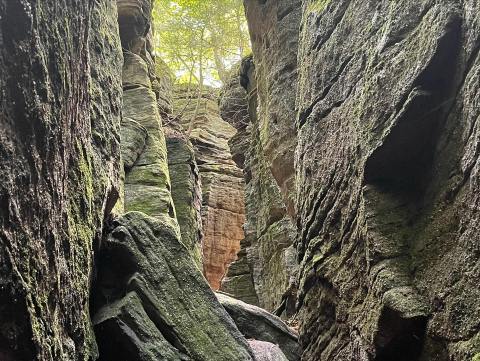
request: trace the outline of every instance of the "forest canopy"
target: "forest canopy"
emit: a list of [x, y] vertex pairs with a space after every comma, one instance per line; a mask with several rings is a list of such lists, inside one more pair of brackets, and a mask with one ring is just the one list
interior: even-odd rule
[[242, 0], [177, 0], [175, 1], [157, 1], [154, 9], [155, 41], [155, 49], [160, 58], [166, 62], [175, 75], [176, 79], [179, 83], [198, 84], [201, 88], [205, 85], [218, 87], [226, 81], [230, 67], [250, 52], [250, 43]]

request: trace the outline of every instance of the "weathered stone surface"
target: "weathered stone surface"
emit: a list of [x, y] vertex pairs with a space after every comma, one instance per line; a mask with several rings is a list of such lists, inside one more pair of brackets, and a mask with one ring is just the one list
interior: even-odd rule
[[[250, 144], [250, 132], [251, 126], [245, 124], [242, 118], [236, 118], [238, 114], [242, 114], [243, 110], [239, 111], [237, 110], [247, 108], [249, 122], [256, 118], [257, 105], [256, 86], [254, 68], [252, 55], [243, 59], [237, 72], [233, 73], [230, 81], [226, 84], [222, 90], [222, 94], [234, 94], [233, 100], [228, 97], [220, 100], [219, 104], [222, 115], [226, 121], [237, 127], [237, 133], [229, 140], [229, 144], [232, 154], [232, 158], [238, 166], [244, 170], [244, 177], [247, 184], [251, 181], [251, 175], [245, 165], [245, 160], [248, 155], [248, 151]], [[248, 251], [255, 236], [253, 231], [248, 232], [250, 227], [246, 227], [247, 233], [245, 237], [240, 243], [241, 249], [237, 255], [237, 259], [230, 266], [221, 284], [221, 290], [230, 294], [238, 299], [251, 304], [258, 305], [259, 303], [255, 288], [252, 272], [252, 266], [248, 259]], [[248, 206], [249, 200], [247, 196], [246, 201]], [[243, 95], [239, 87], [243, 89]]]
[[255, 357], [255, 361], [289, 361], [278, 346], [274, 344], [262, 341], [253, 340], [249, 340], [249, 344], [253, 350]]
[[120, 69], [122, 61], [115, 2], [99, 0], [89, 2], [72, 0], [57, 2], [20, 1], [0, 0], [0, 321], [0, 359], [5, 360], [84, 360], [95, 358], [96, 348], [89, 317], [88, 302], [94, 244], [100, 241], [104, 219], [112, 208], [118, 195], [118, 183], [120, 164], [119, 134], [121, 99]]
[[[228, 98], [220, 102], [225, 120], [239, 127], [238, 132], [230, 141], [235, 161], [244, 168], [244, 174], [246, 182], [246, 241], [242, 243], [243, 249], [237, 262], [241, 264], [248, 263], [249, 272], [240, 275], [229, 272], [222, 286], [223, 290], [242, 300], [256, 304], [255, 299], [264, 308], [270, 311], [276, 310], [289, 316], [295, 313], [292, 306], [295, 302], [295, 278], [296, 264], [294, 250], [292, 246], [295, 235], [293, 226], [287, 215], [287, 206], [282, 196], [281, 191], [272, 174], [269, 157], [262, 143], [262, 130], [272, 119], [266, 116], [266, 104], [269, 93], [263, 94], [263, 103], [259, 103], [257, 80], [264, 82], [268, 81], [255, 74], [255, 68], [251, 56], [242, 61], [239, 71], [223, 90], [223, 94], [234, 94], [238, 98], [233, 101]], [[246, 127], [235, 118], [247, 108], [251, 123]], [[239, 86], [245, 87], [242, 104]], [[280, 24], [272, 23], [272, 32]], [[272, 87], [278, 87], [271, 78], [267, 78], [272, 82]], [[290, 83], [289, 94], [294, 90]], [[258, 57], [262, 61], [263, 53]], [[255, 289], [250, 286], [252, 281]]]
[[[238, 65], [233, 66], [227, 81], [223, 86], [219, 95], [219, 101], [220, 116], [237, 130], [246, 128], [250, 122], [250, 116], [248, 110], [248, 104], [246, 90], [242, 85], [240, 80], [242, 63], [236, 64]], [[244, 61], [248, 61], [251, 57], [247, 57]]]
[[235, 298], [253, 305], [258, 305], [259, 303], [257, 295], [254, 286], [251, 266], [247, 258], [247, 250], [251, 245], [247, 237], [240, 242], [241, 248], [237, 255], [237, 260], [231, 263], [229, 267], [226, 275], [223, 279], [221, 285], [220, 290], [235, 297]]
[[255, 281], [256, 290], [257, 294], [262, 301], [261, 305], [268, 310], [273, 311], [281, 308], [278, 312], [282, 313], [284, 311], [290, 315], [295, 314], [292, 304], [295, 298], [295, 289], [297, 268], [296, 251], [291, 242], [295, 237], [295, 233], [290, 220], [287, 215], [283, 218], [271, 224], [256, 240], [253, 247], [250, 247], [248, 254], [250, 260], [253, 278]]
[[127, 118], [122, 119], [121, 134], [121, 150], [122, 158], [124, 166], [127, 170], [131, 169], [142, 153], [143, 153], [148, 135], [147, 129], [134, 120]]
[[135, 54], [146, 56], [147, 40], [147, 36], [151, 28], [152, 0], [117, 0], [118, 14], [118, 19], [122, 48], [130, 51]]
[[242, 173], [233, 160], [227, 141], [235, 134], [236, 130], [219, 116], [219, 108], [214, 99], [215, 94], [212, 89], [206, 89], [199, 99], [187, 99], [185, 89], [180, 88], [176, 90], [175, 108], [177, 113], [183, 113], [180, 122], [194, 147], [196, 160], [200, 171], [203, 201], [201, 210], [203, 227], [203, 263], [204, 273], [212, 288], [217, 290], [229, 264], [235, 260], [240, 247], [240, 240], [244, 239], [243, 225], [245, 221], [244, 184]]
[[122, 82], [124, 88], [132, 88], [139, 87], [152, 88], [152, 83], [150, 78], [146, 61], [140, 56], [130, 51], [124, 53], [124, 63], [122, 73]]
[[143, 307], [142, 302], [138, 295], [134, 292], [129, 292], [124, 298], [114, 301], [107, 307], [102, 308], [95, 316], [94, 322], [96, 326], [98, 336], [97, 341], [101, 346], [101, 355], [100, 360], [107, 360], [120, 359], [132, 361], [133, 360], [166, 360], [170, 361], [185, 360], [191, 360], [191, 358], [182, 353], [167, 341], [154, 322]]
[[343, 1], [304, 1], [299, 50], [298, 119], [298, 146], [296, 152], [298, 230], [297, 241], [301, 266], [300, 279], [299, 314], [304, 360], [471, 360], [479, 351], [480, 308], [478, 234], [478, 144], [480, 49], [480, 9], [477, 1]]
[[172, 195], [175, 206], [176, 216], [179, 224], [182, 237], [182, 241], [188, 249], [200, 268], [202, 265], [202, 255], [201, 242], [203, 234], [202, 229], [201, 209], [202, 199], [199, 171], [196, 163], [194, 150], [191, 144], [185, 136], [170, 130], [167, 134], [168, 166], [172, 181]]
[[221, 293], [216, 293], [217, 298], [233, 319], [241, 333], [249, 339], [253, 339], [268, 342], [278, 346], [290, 361], [295, 360], [300, 360], [301, 351], [298, 341], [298, 333], [286, 325], [281, 319], [258, 307], [241, 301]]
[[[253, 360], [252, 352], [248, 344], [224, 309], [217, 300], [186, 248], [180, 241], [176, 226], [169, 216], [152, 218], [138, 212], [131, 212], [116, 220], [104, 248], [99, 256], [99, 277], [97, 284], [95, 306], [98, 311], [94, 319], [97, 334], [101, 335], [98, 340], [101, 359], [107, 360], [125, 358], [132, 361], [141, 360], [181, 360], [210, 361]], [[110, 336], [119, 336], [119, 341], [112, 340]]]
[[294, 206], [294, 155], [292, 151], [296, 147], [295, 108], [295, 95], [297, 79], [297, 65], [298, 29], [301, 17], [301, 0], [258, 1], [254, 0], [244, 0], [245, 9], [248, 22], [255, 64], [256, 90], [258, 101], [258, 112], [256, 117], [258, 124], [258, 142], [265, 159], [266, 164], [280, 189], [288, 214], [293, 218], [295, 213]]
[[167, 214], [174, 218], [175, 212], [170, 190], [171, 189], [168, 165], [166, 144], [159, 107], [159, 93], [158, 78], [155, 72], [155, 63], [150, 53], [152, 50], [148, 43], [148, 39], [151, 26], [151, 0], [118, 0], [118, 18], [122, 43], [124, 50], [123, 80], [123, 110], [124, 120], [122, 124], [122, 152], [125, 170], [124, 207], [126, 211], [140, 211], [153, 216], [159, 216]]

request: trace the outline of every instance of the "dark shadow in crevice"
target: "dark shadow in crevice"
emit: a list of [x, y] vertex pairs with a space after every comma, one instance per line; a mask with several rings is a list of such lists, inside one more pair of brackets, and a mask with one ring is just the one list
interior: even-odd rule
[[124, 247], [118, 244], [107, 242], [104, 248], [100, 250], [96, 260], [96, 269], [97, 277], [91, 293], [91, 314], [95, 315], [98, 310], [105, 305], [110, 304], [126, 295], [127, 291], [127, 285], [128, 281], [137, 270], [133, 255]]
[[381, 191], [398, 194], [403, 197], [409, 195], [418, 200], [428, 186], [437, 140], [454, 100], [456, 78], [461, 32], [461, 24], [460, 19], [453, 20], [439, 44], [436, 53], [431, 62], [419, 76], [415, 83], [411, 92], [402, 105], [405, 108], [381, 146], [375, 150], [366, 162], [364, 176], [365, 183], [374, 185]]
[[[369, 186], [364, 194], [366, 201], [366, 211], [370, 216], [370, 226], [382, 234], [376, 241], [387, 240], [386, 248], [389, 254], [396, 251], [409, 260], [411, 243], [415, 241], [414, 231], [418, 223], [417, 213], [427, 206], [428, 200], [425, 196], [429, 190], [438, 142], [454, 102], [458, 87], [459, 61], [461, 38], [461, 20], [455, 17], [450, 23], [439, 43], [431, 61], [417, 79], [409, 92], [399, 106], [397, 118], [381, 146], [375, 149], [365, 164], [364, 177], [364, 184]], [[390, 308], [385, 308], [382, 312], [378, 325], [378, 332], [375, 338], [376, 356], [374, 361], [418, 361], [424, 346], [427, 316], [406, 317], [399, 312]], [[401, 277], [408, 278], [410, 270], [397, 271]]]
[[415, 361], [420, 358], [424, 342], [426, 330], [427, 318], [422, 316], [411, 318], [402, 318], [398, 312], [388, 308], [383, 311], [379, 321], [379, 330], [376, 336], [375, 341], [377, 353], [374, 361]]
[[[90, 314], [95, 315], [101, 308], [122, 298], [127, 294], [127, 282], [137, 270], [133, 255], [125, 247], [120, 244], [109, 242], [105, 242], [100, 250], [99, 250], [95, 260], [96, 270], [96, 279], [92, 288], [90, 304], [91, 307]], [[131, 342], [131, 337], [135, 333], [120, 318], [113, 318], [94, 326], [94, 330], [99, 351], [99, 361], [113, 361], [122, 360], [131, 361], [138, 360], [137, 349]]]
[[99, 348], [99, 357], [98, 361], [120, 361], [118, 360], [132, 361], [139, 360], [139, 356], [135, 347], [131, 343], [128, 334], [130, 331], [133, 335], [133, 331], [128, 326], [121, 321], [114, 319], [110, 319], [95, 327], [96, 340]]

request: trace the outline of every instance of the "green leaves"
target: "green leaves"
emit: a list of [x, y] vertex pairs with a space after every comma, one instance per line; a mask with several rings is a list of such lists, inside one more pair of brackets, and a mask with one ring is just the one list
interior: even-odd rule
[[192, 83], [219, 86], [226, 78], [229, 67], [239, 60], [250, 51], [250, 45], [242, 0], [185, 0], [167, 1], [157, 1], [154, 11], [155, 37], [155, 44], [157, 53], [170, 67], [176, 75], [179, 82], [184, 83]]

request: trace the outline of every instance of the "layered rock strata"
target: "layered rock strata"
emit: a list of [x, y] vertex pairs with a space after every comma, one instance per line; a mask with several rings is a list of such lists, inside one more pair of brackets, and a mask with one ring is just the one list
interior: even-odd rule
[[258, 135], [254, 135], [257, 139], [257, 152], [261, 151], [266, 167], [270, 172], [280, 190], [283, 202], [288, 214], [293, 218], [295, 213], [294, 200], [294, 156], [292, 152], [295, 148], [296, 143], [295, 110], [295, 103], [297, 76], [297, 62], [298, 32], [301, 16], [301, 0], [262, 1], [246, 0], [244, 2], [254, 56], [257, 100], [258, 106], [255, 120]]
[[157, 78], [155, 62], [152, 57], [151, 30], [151, 21], [152, 5], [150, 0], [135, 1], [127, 0], [118, 0], [118, 15], [122, 45], [124, 49], [123, 86], [122, 152], [125, 170], [125, 196], [124, 207], [126, 211], [140, 211], [152, 216], [160, 216], [166, 213], [175, 219], [175, 212], [170, 190], [171, 186], [168, 168], [167, 149], [160, 111], [169, 107], [166, 99], [159, 92], [167, 86]]
[[120, 72], [122, 59], [115, 2], [99, 0], [92, 2], [69, 0], [59, 5], [53, 2], [1, 0], [0, 5], [0, 272], [0, 360], [83, 360], [96, 358], [96, 348], [88, 310], [89, 289], [94, 247], [100, 241], [104, 220], [117, 200], [120, 169], [119, 132], [121, 105], [121, 91]]
[[[476, 216], [476, 120], [480, 116], [477, 102], [480, 40], [478, 31], [479, 7], [475, 1], [465, 0], [454, 3], [435, 1], [416, 2], [306, 1], [301, 3], [245, 0], [257, 73], [259, 122], [269, 119], [255, 136], [255, 127], [250, 132], [250, 146], [267, 155], [265, 162], [283, 192], [272, 156], [276, 137], [268, 115], [276, 112], [287, 113], [283, 104], [268, 103], [270, 90], [281, 89], [280, 100], [289, 99], [292, 93], [282, 88], [287, 72], [278, 71], [274, 63], [288, 52], [278, 53], [279, 43], [289, 44], [292, 52], [298, 48], [298, 65], [285, 58], [278, 65], [298, 69], [296, 104], [297, 141], [295, 165], [296, 243], [300, 263], [298, 308], [304, 360], [470, 360], [479, 356], [478, 317], [468, 317], [478, 313], [478, 288], [471, 283], [478, 271]], [[301, 27], [293, 20], [290, 27], [275, 28], [282, 20], [301, 11]], [[256, 283], [257, 294], [262, 305], [263, 297]], [[254, 179], [245, 160], [246, 174]], [[247, 190], [247, 221], [249, 196]]]
[[298, 57], [299, 80], [297, 96], [298, 120], [298, 146], [296, 151], [298, 251], [301, 262], [299, 308], [304, 360], [472, 360], [480, 351], [479, 289], [476, 285], [480, 275], [478, 247], [478, 122], [480, 111], [478, 104], [480, 64], [479, 5], [477, 1], [464, 0], [456, 2], [430, 1], [376, 2], [354, 1], [304, 1]]
[[[191, 143], [180, 133], [168, 128], [170, 157], [167, 164], [167, 147], [160, 113], [168, 116], [170, 102], [166, 93], [159, 93], [168, 89], [168, 79], [161, 74], [152, 73], [150, 69], [155, 69], [149, 44], [151, 6], [149, 1], [119, 1], [119, 19], [123, 46], [127, 46], [123, 71], [124, 101], [124, 120], [122, 124], [122, 152], [125, 169], [125, 210], [135, 210], [115, 219], [97, 256], [97, 276], [92, 297], [93, 319], [101, 361], [127, 359], [131, 361], [164, 360], [253, 360], [253, 352], [245, 339], [215, 297], [198, 267], [200, 260], [198, 242], [201, 235], [199, 176]], [[175, 198], [179, 216], [178, 221], [171, 195]], [[170, 172], [176, 177], [174, 187], [170, 182]]]
[[[273, 104], [270, 115], [266, 108], [273, 94], [265, 93], [259, 96], [257, 82], [265, 82], [264, 75], [257, 75], [252, 57], [247, 57], [242, 62], [237, 72], [232, 74], [232, 79], [224, 88], [220, 102], [222, 113], [226, 121], [237, 127], [237, 134], [229, 141], [235, 158], [243, 169], [246, 185], [245, 193], [246, 201], [246, 212], [245, 239], [242, 243], [242, 250], [239, 254], [239, 259], [232, 265], [222, 286], [223, 290], [247, 302], [259, 305], [271, 311], [288, 316], [294, 314], [296, 258], [293, 243], [295, 232], [287, 211], [289, 207], [286, 200], [282, 196], [281, 188], [272, 173], [270, 154], [266, 150], [262, 140], [264, 129], [270, 128], [278, 136], [288, 136], [293, 151], [295, 140], [294, 133], [289, 135], [283, 131], [273, 130], [277, 125], [271, 124], [271, 117], [274, 111]], [[282, 125], [290, 127], [288, 113], [282, 113]], [[290, 98], [292, 108], [288, 112], [293, 113], [294, 105], [293, 98]], [[275, 31], [279, 24], [274, 23], [271, 31]], [[293, 93], [295, 88], [290, 85], [288, 91]], [[286, 84], [282, 84], [281, 89], [286, 90]], [[270, 77], [268, 78], [273, 85], [277, 86]], [[289, 165], [285, 164], [283, 168], [287, 169]], [[285, 142], [285, 138], [277, 142]], [[277, 89], [275, 94], [281, 91]]]
[[240, 247], [240, 242], [244, 237], [243, 226], [245, 222], [244, 185], [242, 173], [233, 160], [228, 143], [235, 133], [235, 129], [220, 117], [214, 91], [210, 89], [204, 90], [200, 97], [190, 97], [184, 88], [177, 88], [175, 96], [174, 112], [179, 117], [179, 121], [194, 147], [201, 180], [203, 201], [201, 210], [203, 227], [203, 267], [205, 276], [214, 290], [218, 289], [229, 264], [235, 259]]
[[180, 229], [182, 241], [189, 250], [199, 268], [202, 268], [202, 252], [201, 241], [203, 237], [203, 231], [201, 214], [202, 198], [202, 194], [199, 171], [195, 158], [195, 152], [191, 142], [187, 139], [185, 135], [172, 129], [166, 129], [168, 160], [168, 165], [170, 176], [173, 181], [171, 190], [176, 212], [176, 216]]

